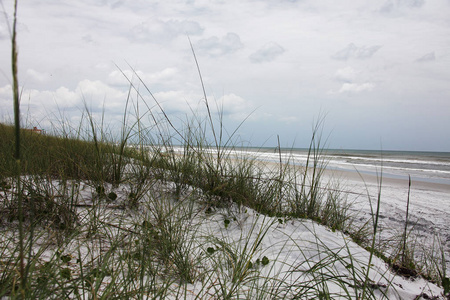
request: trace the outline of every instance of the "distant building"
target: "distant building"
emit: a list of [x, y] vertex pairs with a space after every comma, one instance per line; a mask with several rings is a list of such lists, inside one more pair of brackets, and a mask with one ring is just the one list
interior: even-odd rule
[[28, 129], [29, 131], [39, 134], [45, 134], [45, 130], [39, 129], [37, 127], [33, 127], [33, 129]]

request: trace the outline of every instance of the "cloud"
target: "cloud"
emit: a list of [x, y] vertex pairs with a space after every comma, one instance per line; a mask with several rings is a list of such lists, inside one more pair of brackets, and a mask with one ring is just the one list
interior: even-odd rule
[[239, 36], [235, 33], [230, 32], [226, 34], [226, 35], [219, 39], [217, 36], [215, 36], [205, 39], [200, 40], [197, 42], [197, 46], [200, 52], [206, 53], [212, 57], [216, 57], [235, 52], [243, 47], [242, 43]]
[[425, 0], [398, 0], [396, 1], [400, 4], [398, 5], [403, 5], [411, 7], [420, 7], [424, 5], [425, 4]]
[[[2, 111], [0, 115], [0, 117], [4, 117], [4, 115], [3, 114], [8, 111], [8, 113], [11, 113], [12, 106], [13, 106], [12, 97], [12, 86], [8, 84], [2, 87], [0, 87], [0, 107], [2, 107]], [[8, 109], [8, 107], [11, 108], [11, 109]]]
[[279, 116], [278, 119], [282, 122], [289, 123], [293, 123], [298, 121], [299, 119], [299, 117], [293, 116]]
[[93, 43], [94, 41], [94, 39], [91, 34], [87, 34], [82, 37], [83, 42], [88, 43]]
[[385, 2], [380, 9], [380, 12], [385, 13], [389, 13], [393, 11], [394, 7], [393, 1], [389, 0]]
[[111, 7], [112, 9], [116, 9], [122, 6], [123, 4], [124, 6], [124, 1], [117, 1], [113, 3], [112, 2]]
[[9, 34], [7, 29], [5, 25], [4, 24], [0, 24], [0, 40], [4, 40], [9, 38]]
[[421, 7], [425, 4], [425, 0], [399, 0], [391, 1], [393, 0], [388, 0], [380, 7], [380, 12], [385, 13], [391, 13], [403, 7], [410, 8], [417, 8]]
[[98, 80], [93, 81], [89, 80], [84, 80], [79, 82], [75, 92], [83, 98], [85, 98], [88, 102], [90, 101], [94, 104], [94, 108], [101, 108], [110, 109], [121, 108], [124, 104], [126, 100], [126, 93], [122, 91], [108, 85]]
[[161, 71], [153, 73], [148, 74], [140, 70], [134, 71], [130, 69], [121, 71], [115, 70], [109, 73], [107, 82], [112, 85], [119, 86], [129, 86], [129, 80], [138, 80], [137, 77], [138, 76], [142, 79], [144, 83], [149, 84], [161, 83], [165, 83], [169, 82], [178, 74], [179, 70], [176, 68], [166, 68]]
[[250, 109], [251, 109], [251, 104], [247, 101], [241, 97], [234, 94], [235, 93], [230, 93], [230, 94], [222, 96], [219, 100], [219, 107], [221, 107], [223, 113], [228, 115], [237, 114], [241, 115], [244, 114], [248, 114]]
[[204, 107], [200, 103], [199, 99], [203, 97], [196, 93], [191, 91], [177, 90], [171, 90], [169, 91], [163, 91], [155, 93], [154, 94], [155, 97], [164, 110], [165, 113], [170, 114], [178, 113], [189, 114], [191, 113], [191, 109], [195, 111], [201, 111]]
[[339, 93], [356, 93], [364, 91], [371, 91], [376, 86], [372, 83], [368, 82], [366, 83], [361, 84], [353, 83], [344, 83], [339, 91]]
[[347, 67], [337, 70], [335, 74], [335, 79], [337, 79], [339, 81], [348, 82], [352, 82], [356, 79], [360, 72], [355, 70], [351, 67], [347, 66]]
[[[81, 101], [81, 97], [75, 92], [63, 87], [61, 87], [53, 91], [47, 90], [42, 91], [34, 89], [23, 90], [21, 97], [20, 110], [22, 115], [22, 119], [28, 122], [38, 122], [42, 125], [41, 121], [50, 119], [49, 111], [57, 115], [59, 110], [59, 112], [73, 110]], [[12, 120], [13, 112], [12, 93], [12, 89], [11, 85], [0, 87], [0, 107], [2, 107], [2, 111], [0, 114], [0, 121], [8, 121]]]
[[426, 62], [435, 61], [436, 57], [435, 59], [435, 53], [433, 52], [429, 52], [431, 53], [428, 53], [417, 59], [416, 62]]
[[382, 46], [378, 45], [370, 46], [371, 47], [363, 46], [359, 47], [355, 46], [352, 42], [348, 46], [343, 49], [338, 51], [333, 55], [332, 56], [333, 59], [340, 60], [347, 60], [351, 58], [360, 59], [366, 59], [372, 57]]
[[31, 78], [31, 79], [40, 83], [48, 82], [50, 79], [52, 74], [40, 72], [33, 69], [27, 69], [26, 73], [27, 77]]
[[201, 35], [204, 29], [200, 25], [200, 24], [194, 21], [182, 20], [184, 21], [175, 20], [163, 21], [158, 19], [156, 20], [150, 20], [146, 22], [143, 22], [138, 25], [134, 26], [131, 30], [129, 38], [134, 41], [140, 42], [159, 43], [162, 41], [169, 41], [175, 38], [180, 35], [187, 35], [191, 36], [196, 35]]
[[[58, 114], [61, 109], [65, 112], [70, 112], [79, 115], [84, 106], [83, 100], [88, 104], [88, 108], [94, 113], [99, 112], [103, 110], [112, 116], [123, 114], [123, 109], [126, 99], [126, 92], [114, 88], [100, 81], [82, 80], [78, 84], [76, 88], [72, 90], [66, 87], [62, 86], [54, 90], [25, 89], [22, 94], [21, 107], [21, 111], [31, 113], [35, 119], [44, 119], [49, 117], [49, 112]], [[10, 86], [6, 86], [0, 89], [0, 105], [6, 104], [11, 98], [11, 94], [8, 97], [8, 89], [10, 94], [11, 93]]]
[[281, 46], [274, 42], [270, 42], [262, 47], [258, 50], [249, 56], [250, 61], [254, 63], [258, 63], [269, 62], [274, 60], [279, 56], [285, 52], [285, 51]]
[[[357, 93], [365, 91], [372, 91], [376, 84], [370, 82], [366, 82], [361, 75], [361, 71], [356, 70], [349, 66], [342, 68], [337, 70], [334, 77], [337, 81], [342, 83], [338, 93], [346, 93], [350, 94], [353, 93]], [[331, 95], [335, 93], [334, 91], [330, 91]]]

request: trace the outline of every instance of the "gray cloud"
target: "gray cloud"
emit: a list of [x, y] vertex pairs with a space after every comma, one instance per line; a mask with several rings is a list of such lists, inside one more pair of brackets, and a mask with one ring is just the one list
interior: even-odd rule
[[401, 5], [412, 7], [420, 7], [424, 5], [425, 4], [425, 0], [397, 0], [398, 4]]
[[380, 9], [380, 12], [385, 13], [389, 13], [394, 9], [394, 5], [392, 1], [390, 0], [389, 0], [385, 2]]
[[428, 53], [417, 59], [416, 62], [426, 62], [433, 61], [437, 58], [435, 58], [435, 53], [433, 52], [429, 52], [431, 53]]
[[[252, 102], [260, 107], [244, 127], [249, 127], [248, 138], [254, 133], [252, 143], [264, 143], [269, 135], [283, 133], [285, 143], [291, 137], [308, 141], [310, 121], [317, 113], [318, 106], [331, 113], [327, 123], [332, 127], [354, 130], [357, 123], [356, 132], [343, 131], [344, 143], [336, 142], [335, 146], [346, 147], [346, 141], [355, 141], [351, 146], [376, 148], [379, 135], [372, 144], [365, 133], [372, 130], [382, 111], [384, 127], [393, 128], [398, 124], [425, 124], [410, 139], [418, 148], [450, 151], [449, 139], [429, 139], [432, 134], [448, 137], [450, 94], [445, 78], [450, 78], [449, 56], [444, 53], [448, 46], [450, 6], [448, 0], [435, 1], [411, 0], [349, 1], [299, 0], [296, 4], [286, 0], [234, 1], [215, 1], [81, 0], [32, 0], [19, 3], [19, 49], [19, 73], [27, 91], [31, 89], [39, 92], [24, 94], [24, 98], [33, 105], [30, 118], [41, 120], [58, 110], [53, 103], [57, 100], [62, 110], [82, 108], [82, 95], [99, 111], [105, 99], [108, 103], [108, 119], [122, 118], [129, 84], [113, 64], [117, 62], [128, 75], [126, 60], [131, 64], [168, 111], [187, 113], [203, 99], [197, 78], [192, 72], [194, 67], [186, 34], [190, 35], [197, 54], [212, 58], [204, 61], [204, 78], [212, 99], [224, 94], [223, 111], [233, 128], [240, 111], [250, 111]], [[9, 114], [11, 93], [9, 72], [6, 68], [0, 79], [0, 116]], [[0, 14], [0, 49], [10, 49], [9, 36], [5, 14]], [[6, 1], [4, 10], [11, 25], [12, 1]], [[11, 56], [3, 54], [0, 58], [0, 66], [9, 66]], [[261, 46], [270, 41], [278, 42], [282, 48], [266, 46]], [[293, 120], [292, 115], [299, 117], [295, 126], [279, 119]], [[407, 114], [402, 110], [406, 98], [410, 104]], [[402, 147], [399, 141], [382, 147]], [[387, 130], [385, 137], [393, 140], [395, 136]], [[199, 108], [200, 114], [207, 113]]]
[[111, 7], [112, 9], [116, 9], [122, 6], [124, 3], [123, 1], [117, 1], [113, 3], [112, 2]]
[[0, 40], [3, 40], [9, 38], [9, 34], [7, 29], [6, 28], [3, 24], [0, 24]]
[[347, 60], [351, 58], [360, 59], [366, 59], [372, 57], [382, 46], [378, 45], [370, 46], [371, 47], [365, 46], [358, 47], [351, 43], [348, 46], [343, 49], [338, 51], [333, 55], [332, 56], [333, 59], [340, 60]]
[[374, 89], [375, 85], [376, 84], [369, 82], [365, 82], [367, 83], [360, 83], [362, 84], [354, 83], [344, 83], [341, 87], [339, 91], [339, 93], [357, 93], [365, 91], [370, 91]]
[[198, 35], [202, 34], [204, 29], [197, 22], [185, 20], [181, 21], [177, 20], [172, 20], [166, 21], [157, 20], [153, 21], [144, 22], [132, 28], [130, 38], [135, 41], [142, 42], [160, 42], [161, 40], [166, 41], [173, 39], [180, 35]]
[[348, 83], [352, 82], [359, 76], [360, 72], [356, 70], [349, 66], [345, 67], [338, 70], [337, 70], [335, 74], [335, 79], [342, 82], [346, 82]]
[[393, 1], [391, 0], [387, 0], [382, 6], [380, 9], [380, 12], [385, 13], [389, 13], [393, 12], [397, 9], [404, 7], [416, 8], [421, 7], [425, 4], [425, 0], [397, 0]]
[[269, 62], [274, 60], [280, 55], [285, 52], [284, 48], [281, 47], [281, 46], [274, 42], [270, 42], [262, 47], [258, 50], [249, 56], [250, 61], [254, 63], [256, 63]]
[[216, 36], [205, 39], [200, 40], [197, 42], [197, 46], [200, 52], [206, 53], [211, 56], [216, 57], [231, 53], [236, 51], [243, 47], [243, 45], [238, 35], [232, 32], [228, 33], [220, 39]]

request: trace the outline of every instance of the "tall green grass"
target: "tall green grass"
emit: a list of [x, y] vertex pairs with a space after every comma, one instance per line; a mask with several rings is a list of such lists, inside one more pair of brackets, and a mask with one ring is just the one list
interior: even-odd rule
[[[288, 273], [275, 270], [270, 264], [275, 258], [270, 258], [268, 266], [263, 266], [264, 250], [259, 246], [269, 229], [289, 221], [310, 218], [335, 230], [358, 231], [351, 227], [351, 216], [347, 213], [345, 201], [339, 193], [339, 187], [325, 185], [320, 176], [322, 171], [289, 164], [289, 159], [271, 169], [252, 158], [236, 156], [233, 147], [221, 148], [220, 167], [216, 158], [217, 150], [191, 121], [184, 129], [186, 145], [174, 146], [170, 137], [162, 143], [154, 144], [150, 138], [141, 139], [137, 144], [129, 143], [129, 137], [135, 133], [121, 135], [124, 140], [78, 139], [67, 136], [44, 136], [22, 131], [23, 166], [19, 190], [14, 180], [12, 148], [2, 145], [2, 181], [1, 202], [2, 226], [6, 229], [2, 235], [2, 262], [0, 272], [0, 294], [14, 298], [57, 297], [142, 297], [159, 298], [171, 295], [187, 296], [191, 291], [201, 299], [216, 293], [230, 299], [246, 297], [290, 299], [294, 297], [324, 297], [335, 284], [344, 291], [340, 296], [351, 299], [358, 293], [369, 299], [375, 297], [376, 283], [370, 282], [368, 272], [362, 272], [360, 266], [366, 264], [368, 271], [371, 262], [358, 261], [347, 244], [332, 250], [316, 236], [321, 257], [311, 258], [300, 243], [297, 248], [305, 255], [296, 265], [286, 265]], [[271, 220], [263, 230], [254, 223], [252, 234], [242, 235], [240, 243], [199, 232], [200, 224], [215, 215], [223, 215], [223, 228], [239, 225], [237, 220], [249, 207]], [[20, 260], [20, 252], [13, 240], [20, 218], [24, 227], [23, 248], [25, 277], [17, 277]], [[335, 268], [336, 264], [348, 264], [350, 277], [344, 280]], [[13, 135], [12, 126], [1, 124], [0, 133], [5, 140]], [[290, 273], [303, 279], [286, 286], [284, 278]], [[23, 200], [23, 212], [19, 213], [16, 200], [20, 193]], [[105, 129], [95, 127], [93, 131], [88, 122], [87, 132], [101, 132]], [[114, 169], [120, 167], [120, 176], [110, 176]], [[318, 168], [318, 163], [311, 161], [310, 168]], [[58, 161], [57, 167], [49, 161]], [[319, 152], [311, 148], [311, 153]]]

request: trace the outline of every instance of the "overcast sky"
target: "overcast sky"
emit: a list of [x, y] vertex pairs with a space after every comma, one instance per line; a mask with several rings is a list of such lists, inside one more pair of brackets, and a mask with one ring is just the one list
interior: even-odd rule
[[[79, 0], [19, 0], [18, 14], [19, 82], [23, 89], [21, 108], [30, 125], [35, 124], [45, 128], [62, 114], [75, 123], [81, 118], [84, 99], [95, 114], [104, 107], [108, 122], [117, 122], [123, 114], [129, 85], [119, 68], [129, 76], [133, 67], [172, 119], [191, 114], [191, 109], [204, 112], [203, 93], [188, 38], [192, 41], [202, 73], [206, 91], [213, 112], [216, 106], [222, 107], [226, 129], [232, 132], [241, 121], [248, 118], [238, 132], [241, 139], [254, 145], [275, 146], [279, 135], [282, 146], [308, 147], [312, 124], [322, 115], [326, 115], [324, 131], [328, 138], [329, 148], [450, 151], [450, 0], [341, 0], [337, 1], [315, 0], [219, 0], [215, 1]], [[9, 24], [12, 24], [13, 0], [0, 0], [4, 12], [0, 18], [0, 121], [11, 119], [12, 107]], [[140, 87], [150, 106], [155, 104]]]

